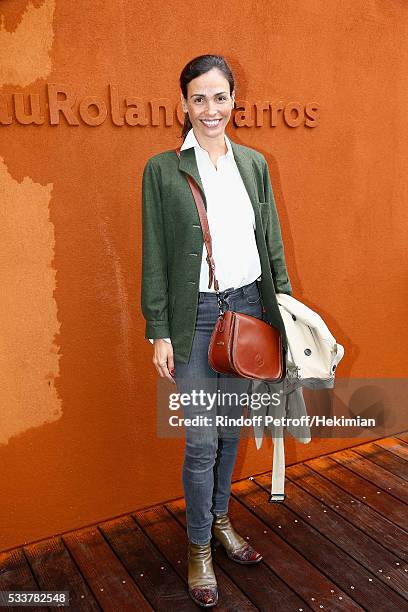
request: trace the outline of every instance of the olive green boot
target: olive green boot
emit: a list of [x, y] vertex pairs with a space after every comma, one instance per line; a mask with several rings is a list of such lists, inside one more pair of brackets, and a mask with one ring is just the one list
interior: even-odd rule
[[251, 545], [234, 530], [227, 513], [219, 516], [215, 516], [212, 526], [213, 539], [212, 546], [223, 545], [229, 558], [232, 560], [242, 564], [254, 564], [262, 561], [262, 555], [253, 549]]
[[189, 541], [188, 546], [188, 581], [189, 593], [192, 599], [201, 607], [214, 607], [218, 602], [218, 595], [217, 582], [212, 563], [211, 545], [211, 541], [204, 545], [195, 544]]

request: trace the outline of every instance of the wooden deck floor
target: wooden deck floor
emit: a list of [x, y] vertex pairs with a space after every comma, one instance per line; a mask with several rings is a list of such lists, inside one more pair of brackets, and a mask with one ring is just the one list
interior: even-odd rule
[[[264, 560], [256, 566], [247, 567], [231, 562], [220, 548], [214, 556], [220, 595], [218, 610], [239, 611], [309, 611], [350, 612], [365, 610], [376, 612], [408, 610], [408, 434], [402, 434], [291, 466], [287, 470], [286, 499], [283, 504], [269, 503], [270, 473], [234, 483], [229, 513], [238, 531], [263, 553]], [[71, 610], [99, 610], [119, 612], [152, 610], [183, 611], [198, 609], [188, 596], [186, 582], [186, 545], [184, 500], [157, 506], [0, 554], [0, 590], [70, 590]]]

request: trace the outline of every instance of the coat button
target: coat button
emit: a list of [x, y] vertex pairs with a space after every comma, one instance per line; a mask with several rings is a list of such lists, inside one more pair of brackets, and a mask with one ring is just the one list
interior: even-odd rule
[[293, 320], [296, 321], [296, 316], [293, 314], [291, 315]]
[[310, 348], [306, 348], [304, 351], [305, 355], [309, 356], [310, 354], [311, 356], [311, 352], [312, 352]]

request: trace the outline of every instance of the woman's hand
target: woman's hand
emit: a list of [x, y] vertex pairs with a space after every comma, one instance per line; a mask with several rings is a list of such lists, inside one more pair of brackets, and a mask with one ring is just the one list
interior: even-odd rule
[[173, 383], [176, 384], [171, 374], [174, 370], [174, 366], [173, 349], [172, 344], [163, 339], [155, 339], [153, 345], [154, 346], [153, 363], [160, 377], [164, 377], [168, 379]]

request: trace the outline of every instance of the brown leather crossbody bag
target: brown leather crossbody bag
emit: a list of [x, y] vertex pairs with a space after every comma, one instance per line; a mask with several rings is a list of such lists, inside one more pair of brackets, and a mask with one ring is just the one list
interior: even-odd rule
[[[207, 250], [207, 260], [209, 267], [209, 290], [213, 283], [217, 298], [219, 313], [209, 344], [208, 355], [208, 363], [215, 372], [245, 378], [263, 380], [276, 383], [282, 381], [286, 374], [285, 355], [281, 331], [267, 322], [247, 314], [229, 310], [224, 310], [224, 305], [220, 294], [218, 282], [215, 276], [215, 265], [212, 254], [212, 241], [206, 211], [199, 187], [194, 179], [190, 175], [186, 175], [195, 201], [199, 216], [205, 245]], [[176, 148], [176, 153], [180, 158], [180, 148]]]

